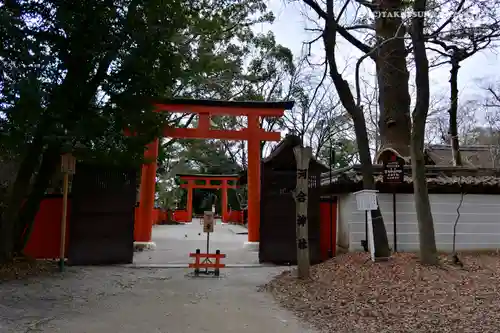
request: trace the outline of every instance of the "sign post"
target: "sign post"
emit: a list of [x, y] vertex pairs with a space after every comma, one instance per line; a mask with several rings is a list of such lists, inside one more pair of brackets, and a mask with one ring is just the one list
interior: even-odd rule
[[[220, 268], [224, 268], [225, 264], [221, 263], [221, 259], [226, 258], [226, 255], [219, 252], [221, 251], [217, 249], [214, 255], [210, 253], [209, 245], [210, 233], [214, 232], [214, 226], [215, 222], [214, 217], [214, 211], [205, 211], [203, 217], [203, 230], [207, 235], [207, 249], [206, 253], [201, 253], [200, 249], [196, 249], [196, 253], [190, 253], [189, 256], [195, 258], [195, 262], [189, 264], [189, 268], [194, 268], [194, 275], [198, 276], [201, 274], [214, 274], [217, 278], [220, 274]], [[208, 270], [211, 268], [215, 269], [212, 271]], [[215, 259], [215, 262], [214, 262], [210, 259]], [[204, 268], [204, 271], [199, 270]]]
[[[328, 254], [329, 258], [333, 257], [334, 250], [335, 251], [333, 243], [333, 216], [334, 212], [333, 205], [333, 196], [334, 195], [330, 194], [329, 202], [330, 206], [330, 233], [330, 244]], [[332, 184], [332, 170], [334, 166], [335, 160], [335, 152], [332, 145], [331, 147], [330, 145], [330, 149], [329, 170], [329, 184]]]
[[308, 175], [309, 165], [312, 155], [312, 148], [297, 146], [293, 148], [297, 166], [296, 171], [296, 187], [294, 193], [294, 197], [296, 205], [296, 214], [297, 260], [297, 267], [298, 277], [302, 279], [310, 278], [310, 262], [308, 228]]
[[354, 193], [356, 198], [357, 208], [358, 211], [365, 211], [368, 219], [367, 228], [367, 245], [369, 249], [371, 259], [374, 263], [376, 261], [375, 254], [375, 248], [373, 232], [373, 227], [371, 213], [372, 210], [376, 210], [378, 208], [377, 197], [377, 190], [369, 190], [365, 189]]
[[394, 247], [393, 251], [397, 253], [397, 242], [396, 205], [396, 185], [404, 182], [404, 160], [392, 152], [388, 159], [384, 159], [383, 168], [383, 182], [392, 184], [393, 204], [393, 241]]
[[76, 163], [76, 158], [70, 153], [66, 153], [61, 156], [61, 171], [63, 174], [63, 202], [61, 222], [60, 252], [60, 256], [59, 265], [60, 272], [64, 272], [65, 254], [66, 227], [67, 213], [67, 207], [69, 187], [69, 174], [73, 175], [75, 173]]
[[212, 211], [206, 211], [204, 212], [203, 221], [203, 232], [207, 234], [207, 254], [210, 253], [209, 249], [210, 233], [214, 233], [214, 212]]

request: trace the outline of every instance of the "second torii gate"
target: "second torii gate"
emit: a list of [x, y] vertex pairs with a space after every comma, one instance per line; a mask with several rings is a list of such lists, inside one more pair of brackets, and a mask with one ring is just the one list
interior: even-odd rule
[[[292, 109], [294, 101], [278, 102], [254, 102], [180, 99], [172, 99], [154, 102], [156, 112], [185, 113], [194, 113], [199, 115], [197, 128], [182, 128], [168, 127], [164, 129], [163, 135], [172, 138], [186, 138], [209, 139], [242, 140], [248, 141], [248, 244], [258, 244], [259, 238], [260, 216], [260, 179], [261, 141], [279, 141], [281, 137], [279, 132], [269, 132], [262, 129], [260, 119], [267, 117], [282, 117], [285, 110]], [[156, 171], [156, 159], [158, 155], [158, 139], [148, 145], [145, 156], [150, 162], [143, 165], [141, 180], [139, 209], [135, 227], [135, 242], [140, 243], [151, 243], [151, 238], [155, 193]], [[224, 130], [211, 128], [210, 121], [210, 116], [222, 116], [220, 115], [239, 116], [247, 117], [247, 127], [240, 130]]]
[[[239, 175], [218, 175], [196, 174], [177, 174], [181, 181], [180, 187], [187, 189], [187, 199], [186, 208], [188, 219], [191, 220], [193, 212], [193, 190], [197, 188], [204, 189], [221, 189], [221, 202], [222, 212], [221, 217], [223, 222], [226, 222], [227, 214], [228, 196], [227, 189], [236, 189], [236, 183], [239, 178]], [[212, 184], [212, 181], [217, 181], [222, 183], [220, 184]], [[202, 181], [204, 184], [197, 184], [196, 181]]]

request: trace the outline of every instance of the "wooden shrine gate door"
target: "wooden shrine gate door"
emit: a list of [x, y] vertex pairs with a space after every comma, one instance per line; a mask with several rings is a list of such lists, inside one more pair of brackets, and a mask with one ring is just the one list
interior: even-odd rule
[[72, 185], [71, 218], [69, 225], [69, 236], [68, 261], [70, 265], [89, 265], [122, 264], [132, 263], [134, 250], [133, 246], [134, 238], [134, 215], [136, 200], [136, 194], [137, 170], [129, 168], [124, 168], [82, 164], [77, 164], [76, 169], [76, 174]]
[[[275, 170], [264, 168], [262, 172], [261, 195], [261, 212], [259, 261], [263, 263], [286, 264], [296, 264], [297, 258], [296, 231], [296, 206], [293, 194], [296, 184], [296, 170]], [[308, 212], [308, 229], [310, 256], [311, 263], [316, 264], [321, 262], [320, 251], [320, 222], [319, 209], [320, 195], [319, 178], [313, 175], [309, 175]]]

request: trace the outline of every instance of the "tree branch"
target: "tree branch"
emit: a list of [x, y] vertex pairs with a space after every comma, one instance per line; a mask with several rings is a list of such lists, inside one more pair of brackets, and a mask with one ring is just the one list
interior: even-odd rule
[[453, 19], [457, 13], [461, 10], [465, 3], [465, 0], [460, 0], [460, 2], [455, 10], [445, 22], [437, 29], [432, 33], [428, 36], [431, 37], [436, 37]]
[[[371, 47], [365, 44], [356, 38], [348, 32], [345, 28], [337, 24], [336, 25], [336, 30], [342, 37], [348, 41], [354, 46], [360, 50], [365, 53], [369, 53], [371, 51]], [[309, 6], [312, 10], [316, 12], [318, 16], [326, 21], [327, 19], [327, 14], [320, 6], [315, 0], [303, 0], [304, 3]], [[370, 58], [376, 58], [373, 54]]]
[[371, 24], [358, 24], [360, 25], [356, 25], [345, 27], [345, 28], [347, 31], [354, 30], [364, 29], [369, 30], [375, 30], [375, 27]]

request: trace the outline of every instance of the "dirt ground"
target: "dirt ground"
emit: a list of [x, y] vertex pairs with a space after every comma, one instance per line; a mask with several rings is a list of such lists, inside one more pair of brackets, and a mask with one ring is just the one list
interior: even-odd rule
[[[267, 332], [312, 333], [316, 331], [304, 325], [290, 312], [280, 307], [268, 293], [259, 292], [259, 286], [267, 282], [285, 269], [266, 267], [225, 269], [220, 278], [193, 278], [187, 275], [189, 270], [180, 268], [158, 269], [154, 268], [97, 267], [69, 267], [66, 272], [50, 276], [0, 283], [0, 333], [46, 332], [51, 333], [107, 333], [111, 332], [128, 333], [218, 333], [241, 332], [260, 333]], [[198, 235], [198, 228], [194, 226], [169, 232], [168, 228], [177, 226], [163, 226], [155, 229], [154, 234], [160, 251], [138, 254], [138, 262], [166, 263], [170, 260], [187, 262], [186, 251], [205, 242]], [[228, 230], [225, 235], [219, 227], [219, 236], [214, 236], [222, 249], [238, 258], [229, 259], [238, 262], [253, 261], [256, 254], [250, 255], [242, 248], [242, 237], [231, 237]], [[174, 245], [187, 234], [191, 242], [178, 247], [177, 253]]]
[[277, 277], [266, 287], [284, 307], [294, 311], [298, 316], [311, 323], [321, 332], [352, 333], [412, 333], [445, 332], [496, 333], [500, 330], [500, 256], [493, 254], [470, 254], [461, 256], [464, 267], [453, 265], [446, 256], [440, 257], [443, 264], [439, 267], [421, 266], [413, 253], [397, 253], [388, 262], [373, 263], [365, 253], [351, 253], [342, 255], [312, 268], [311, 281], [298, 282], [288, 271]]

